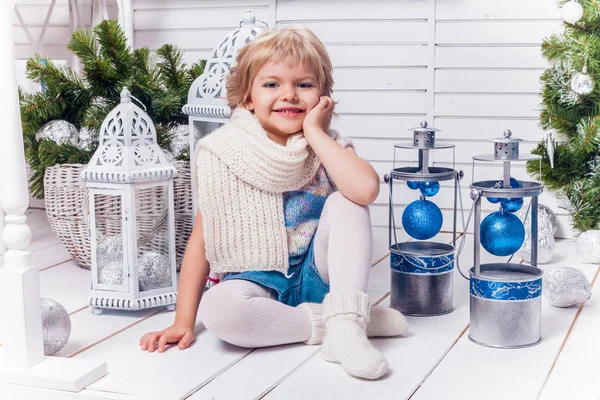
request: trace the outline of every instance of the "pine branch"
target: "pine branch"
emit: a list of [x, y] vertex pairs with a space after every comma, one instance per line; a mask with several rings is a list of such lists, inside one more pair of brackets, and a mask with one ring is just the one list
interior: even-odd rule
[[168, 89], [182, 95], [182, 91], [191, 85], [190, 77], [186, 70], [186, 66], [183, 60], [183, 56], [176, 46], [166, 44], [157, 50], [157, 54], [160, 60], [157, 65], [167, 89]]
[[104, 20], [94, 28], [94, 33], [98, 39], [100, 46], [100, 53], [103, 57], [111, 62], [115, 70], [116, 75], [120, 77], [126, 76], [132, 73], [133, 61], [133, 55], [127, 43], [127, 39], [118, 22], [114, 20]]

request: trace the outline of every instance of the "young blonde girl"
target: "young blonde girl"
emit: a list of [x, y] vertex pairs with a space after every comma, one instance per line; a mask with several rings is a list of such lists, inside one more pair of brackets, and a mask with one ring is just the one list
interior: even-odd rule
[[[227, 80], [227, 99], [233, 111], [230, 122], [198, 142], [194, 175], [197, 180], [199, 210], [182, 265], [175, 323], [163, 331], [146, 333], [140, 340], [142, 350], [163, 352], [168, 343], [178, 343], [183, 350], [193, 341], [197, 311], [207, 330], [228, 343], [245, 347], [261, 347], [291, 343], [322, 344], [321, 352], [325, 360], [339, 363], [351, 375], [374, 380], [386, 374], [388, 365], [384, 357], [369, 341], [367, 336], [396, 336], [406, 331], [406, 320], [401, 314], [387, 307], [371, 307], [366, 291], [371, 263], [372, 243], [368, 206], [379, 193], [379, 177], [369, 163], [357, 156], [351, 143], [329, 127], [335, 103], [330, 97], [333, 89], [332, 65], [324, 46], [311, 31], [300, 28], [285, 28], [267, 31], [242, 48]], [[202, 295], [210, 269], [221, 281]]]

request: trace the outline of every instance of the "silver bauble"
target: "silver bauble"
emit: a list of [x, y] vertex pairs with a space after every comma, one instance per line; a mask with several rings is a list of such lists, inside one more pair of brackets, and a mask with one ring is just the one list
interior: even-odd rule
[[116, 261], [123, 262], [123, 240], [121, 235], [116, 235], [107, 237], [101, 241], [98, 245], [97, 250], [97, 256], [98, 266], [100, 270], [103, 266], [112, 261]]
[[44, 354], [48, 356], [53, 355], [62, 349], [67, 342], [71, 332], [71, 323], [69, 315], [62, 305], [55, 301], [50, 299], [42, 298], [41, 304], [42, 329], [44, 349]]
[[123, 285], [123, 263], [121, 259], [117, 261], [113, 260], [106, 263], [100, 266], [98, 270], [98, 283], [102, 284], [115, 285]]
[[[554, 235], [558, 229], [558, 222], [557, 217], [553, 210], [549, 207], [540, 203], [538, 206], [538, 229], [543, 229], [550, 230]], [[523, 221], [526, 233], [530, 231], [531, 225], [531, 209], [527, 216], [527, 220], [524, 220], [524, 218], [528, 208], [524, 207], [515, 214]]]
[[600, 230], [590, 230], [580, 234], [580, 235], [577, 239], [577, 249], [579, 257], [580, 262], [583, 263], [597, 264], [600, 263]]
[[[537, 263], [540, 264], [545, 264], [550, 262], [554, 253], [555, 247], [555, 240], [553, 234], [548, 229], [538, 229], [538, 240]], [[530, 230], [526, 230], [524, 242], [517, 254], [528, 262], [531, 262], [531, 237]]]
[[170, 145], [174, 158], [178, 158], [184, 150], [189, 149], [189, 129], [188, 125], [179, 125], [171, 128], [169, 132], [171, 136], [171, 141]]
[[572, 77], [571, 84], [571, 89], [576, 93], [582, 95], [586, 95], [592, 92], [594, 85], [594, 83], [590, 75], [583, 73], [577, 73]]
[[72, 124], [63, 120], [53, 120], [43, 125], [36, 134], [35, 137], [38, 142], [44, 139], [49, 139], [58, 144], [69, 143], [76, 146], [78, 143], [78, 133], [76, 127]]
[[98, 133], [96, 130], [86, 127], [82, 127], [79, 132], [78, 136], [79, 140], [77, 146], [82, 149], [89, 151], [98, 146]]
[[146, 291], [169, 286], [171, 282], [171, 270], [168, 256], [155, 252], [151, 251], [143, 254], [138, 258], [137, 262], [139, 285], [140, 291]]
[[554, 307], [568, 307], [580, 304], [586, 301], [591, 295], [591, 286], [585, 275], [580, 271], [571, 267], [560, 267], [545, 273], [543, 279], [543, 295]]

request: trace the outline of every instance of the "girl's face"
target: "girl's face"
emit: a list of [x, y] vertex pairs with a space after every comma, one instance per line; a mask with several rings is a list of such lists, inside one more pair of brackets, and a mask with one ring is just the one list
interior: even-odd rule
[[270, 63], [265, 64], [255, 78], [251, 88], [250, 97], [247, 107], [254, 112], [258, 120], [267, 133], [270, 139], [284, 146], [290, 136], [303, 130], [303, 122], [307, 113], [319, 103], [321, 91], [317, 84], [317, 80], [313, 70], [308, 63], [291, 66], [281, 63]]

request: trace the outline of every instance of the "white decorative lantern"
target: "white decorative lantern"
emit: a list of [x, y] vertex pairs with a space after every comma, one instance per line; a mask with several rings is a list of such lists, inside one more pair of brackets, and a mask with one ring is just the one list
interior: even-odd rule
[[[260, 21], [261, 27], [257, 26], [256, 17], [247, 9], [240, 23], [240, 27], [226, 36], [213, 50], [207, 63], [203, 74], [196, 78], [188, 93], [188, 102], [182, 109], [189, 117], [189, 125], [190, 157], [192, 161], [195, 153], [195, 142], [229, 121], [231, 114], [231, 108], [227, 105], [225, 80], [235, 62], [239, 51], [244, 45], [252, 40], [261, 33], [267, 24]], [[193, 188], [193, 198], [195, 199], [195, 188]]]
[[96, 314], [100, 314], [103, 308], [133, 310], [161, 306], [174, 310], [177, 299], [176, 261], [174, 227], [174, 197], [173, 180], [177, 169], [168, 161], [157, 143], [156, 130], [149, 116], [140, 108], [132, 103], [129, 91], [125, 87], [121, 93], [121, 103], [108, 114], [100, 129], [99, 146], [82, 175], [89, 192], [89, 220], [92, 248], [92, 286], [90, 303]]

